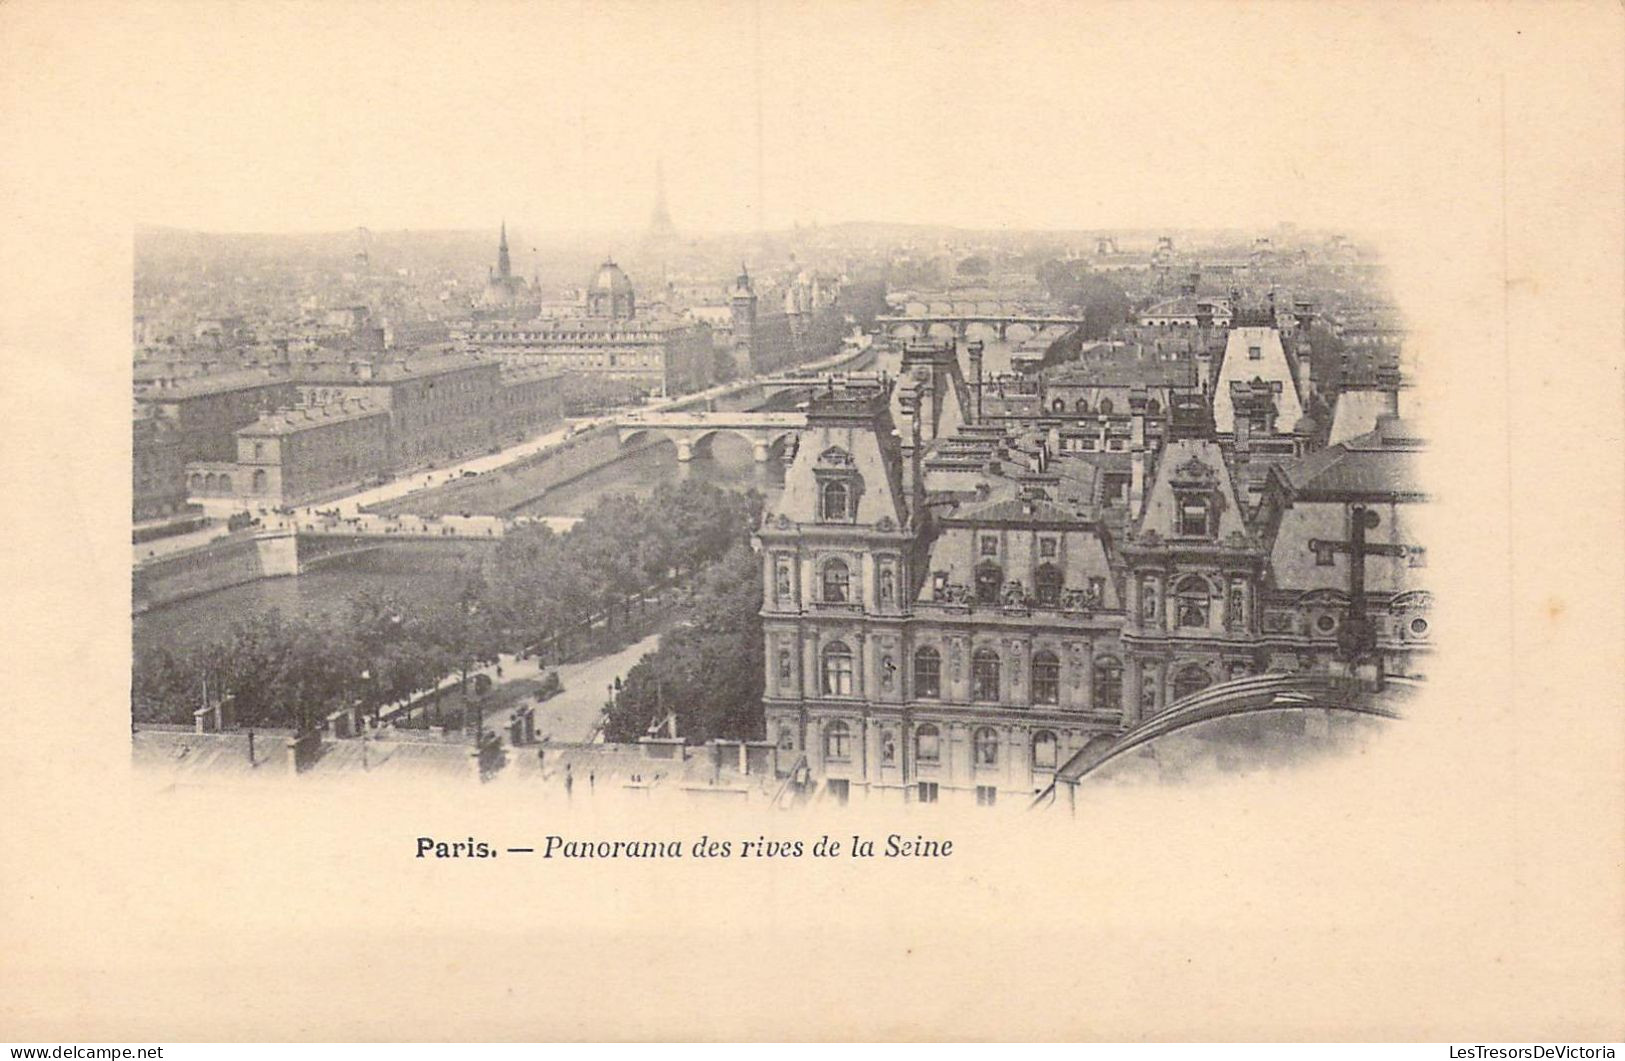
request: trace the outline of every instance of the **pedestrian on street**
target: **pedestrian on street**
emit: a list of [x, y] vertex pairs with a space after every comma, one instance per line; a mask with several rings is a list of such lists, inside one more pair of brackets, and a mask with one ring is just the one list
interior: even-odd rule
[[566, 791], [567, 798], [571, 796], [573, 787], [573, 776], [571, 772], [571, 765], [567, 763], [564, 782]]

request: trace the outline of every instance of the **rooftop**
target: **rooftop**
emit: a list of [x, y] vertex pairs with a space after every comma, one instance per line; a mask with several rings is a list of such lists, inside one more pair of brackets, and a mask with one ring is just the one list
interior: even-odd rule
[[160, 385], [143, 391], [136, 396], [138, 401], [151, 402], [168, 402], [262, 387], [287, 384], [289, 378], [258, 370], [235, 370], [228, 372], [190, 377], [165, 385]]
[[1417, 469], [1415, 455], [1421, 444], [1415, 432], [1398, 418], [1384, 417], [1376, 430], [1308, 455], [1298, 460], [1277, 465], [1276, 472], [1296, 498], [1308, 500], [1397, 495], [1418, 498], [1425, 496]]
[[239, 429], [236, 434], [243, 436], [287, 435], [341, 422], [388, 415], [385, 411], [361, 400], [353, 400], [312, 406], [305, 405], [264, 415], [254, 424]]

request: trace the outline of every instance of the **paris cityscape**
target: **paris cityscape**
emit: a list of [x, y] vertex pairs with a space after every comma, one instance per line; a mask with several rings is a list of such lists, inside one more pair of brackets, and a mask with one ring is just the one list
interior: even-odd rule
[[1092, 782], [1176, 781], [1293, 762], [1363, 741], [1401, 713], [1431, 654], [1425, 549], [1410, 530], [1421, 436], [1403, 327], [1376, 252], [1345, 235], [1281, 224], [1265, 231], [998, 232], [857, 224], [713, 238], [685, 233], [671, 217], [659, 167], [647, 229], [608, 254], [496, 220], [490, 231], [241, 236], [151, 228], [137, 232], [134, 329], [133, 738], [137, 761], [164, 770], [269, 776], [409, 773], [541, 786], [577, 799], [663, 793], [791, 806], [868, 799], [1007, 807], [1072, 805]]

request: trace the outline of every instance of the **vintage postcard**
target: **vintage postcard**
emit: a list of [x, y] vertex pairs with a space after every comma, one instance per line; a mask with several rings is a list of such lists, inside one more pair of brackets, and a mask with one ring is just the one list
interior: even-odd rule
[[0, 5], [7, 305], [0, 361], [17, 408], [6, 448], [12, 707], [0, 792], [11, 805], [0, 885], [0, 1039], [60, 1042], [741, 1039], [1598, 1042], [1625, 1035], [1625, 707], [1621, 694], [1623, 20], [1618, 5], [799, 3], [105, 3]]

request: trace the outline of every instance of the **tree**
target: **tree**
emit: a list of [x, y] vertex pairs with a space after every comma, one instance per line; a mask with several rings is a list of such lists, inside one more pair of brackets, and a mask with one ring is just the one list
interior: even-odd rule
[[737, 543], [701, 576], [677, 626], [662, 637], [660, 647], [631, 668], [606, 723], [606, 738], [615, 741], [635, 740], [667, 711], [676, 713], [680, 735], [694, 744], [714, 738], [753, 739], [762, 735], [761, 701], [764, 677], [761, 625], [757, 619], [761, 597], [761, 562], [745, 543]]
[[192, 710], [202, 705], [202, 689], [199, 676], [186, 658], [161, 647], [148, 645], [139, 647], [135, 653], [132, 677], [132, 719], [137, 722], [164, 723], [185, 723], [190, 721]]
[[971, 255], [958, 262], [956, 270], [959, 275], [966, 276], [984, 277], [990, 274], [991, 265], [988, 259], [981, 255]]
[[1085, 339], [1105, 339], [1118, 326], [1130, 319], [1134, 307], [1122, 286], [1108, 276], [1088, 272], [1086, 263], [1049, 260], [1039, 267], [1036, 274], [1052, 299], [1068, 309], [1081, 311], [1085, 318], [1082, 334]]
[[718, 348], [713, 351], [712, 360], [712, 384], [719, 384], [731, 382], [738, 376], [738, 367], [732, 351], [724, 348]]

